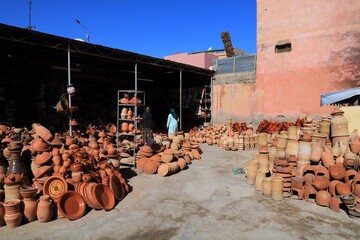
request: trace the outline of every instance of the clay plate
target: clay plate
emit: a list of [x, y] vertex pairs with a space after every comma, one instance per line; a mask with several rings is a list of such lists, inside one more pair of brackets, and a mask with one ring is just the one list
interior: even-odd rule
[[64, 178], [60, 176], [52, 176], [48, 178], [44, 184], [43, 189], [44, 196], [45, 195], [50, 195], [54, 202], [57, 202], [59, 198], [64, 192], [68, 191], [68, 184]]
[[75, 220], [80, 218], [85, 214], [87, 205], [86, 204], [82, 196], [79, 194], [73, 191], [65, 191], [59, 198], [57, 204], [59, 210], [62, 216], [66, 218], [71, 220]]

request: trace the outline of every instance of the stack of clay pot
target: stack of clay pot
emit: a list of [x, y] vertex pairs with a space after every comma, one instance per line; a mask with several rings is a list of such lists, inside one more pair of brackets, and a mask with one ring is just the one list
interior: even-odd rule
[[161, 176], [168, 176], [178, 172], [182, 170], [185, 170], [192, 160], [196, 160], [201, 159], [201, 154], [202, 152], [198, 144], [194, 142], [191, 142], [181, 135], [174, 135], [171, 139], [167, 137], [163, 137], [161, 143], [157, 145], [155, 143], [153, 146], [156, 150], [149, 146], [144, 146], [140, 148], [137, 154], [137, 158], [136, 165], [139, 170], [149, 174], [153, 174], [156, 173]]
[[5, 222], [8, 227], [13, 228], [18, 226], [21, 225], [22, 218], [22, 214], [20, 206], [21, 201], [19, 200], [21, 199], [11, 199], [13, 200], [9, 200], [5, 201], [3, 205], [5, 209], [5, 213], [4, 218]]

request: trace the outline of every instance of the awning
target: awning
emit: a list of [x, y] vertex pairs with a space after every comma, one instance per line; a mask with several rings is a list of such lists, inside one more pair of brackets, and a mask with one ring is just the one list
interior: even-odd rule
[[354, 103], [360, 95], [360, 87], [356, 87], [358, 88], [354, 88], [343, 90], [322, 94], [320, 96], [320, 106], [329, 105], [327, 104], [342, 103], [346, 102], [350, 103]]

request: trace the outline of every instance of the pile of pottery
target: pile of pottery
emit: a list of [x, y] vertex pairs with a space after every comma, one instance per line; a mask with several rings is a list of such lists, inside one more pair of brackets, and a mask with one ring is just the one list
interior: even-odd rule
[[182, 170], [185, 170], [192, 161], [201, 159], [202, 150], [196, 142], [193, 142], [188, 138], [189, 134], [185, 137], [181, 134], [172, 137], [171, 139], [167, 137], [162, 137], [161, 144], [154, 144], [151, 146], [142, 146], [137, 153], [136, 158], [136, 167], [141, 171], [143, 171], [148, 174], [154, 174], [156, 173], [161, 176], [168, 176], [176, 173]]
[[[282, 196], [274, 200], [281, 200], [282, 198], [292, 196], [297, 199], [316, 202], [319, 206], [329, 207], [332, 211], [339, 212], [341, 208], [346, 211], [350, 217], [360, 217], [360, 162], [359, 158], [360, 146], [360, 137], [357, 130], [349, 134], [347, 121], [343, 115], [343, 111], [337, 108], [331, 113], [331, 118], [325, 117], [318, 121], [314, 120], [302, 124], [303, 127], [289, 126], [286, 132], [282, 131], [280, 134], [275, 133], [258, 133], [258, 140], [257, 141], [259, 152], [254, 155], [254, 159], [249, 161], [246, 166], [246, 173], [248, 184], [255, 184], [257, 190], [266, 191], [262, 195], [270, 196], [268, 191], [263, 189], [263, 185], [268, 187], [271, 179], [278, 178], [282, 179]], [[276, 188], [272, 186], [272, 191]]]
[[206, 143], [209, 145], [216, 145], [220, 148], [224, 149], [228, 151], [237, 151], [250, 150], [254, 149], [256, 145], [257, 137], [254, 133], [251, 126], [246, 126], [246, 123], [233, 123], [229, 122], [231, 123], [213, 125], [208, 126], [201, 130], [197, 129], [193, 129], [188, 133], [191, 141], [199, 143]]
[[295, 126], [298, 128], [299, 128], [303, 127], [307, 120], [308, 121], [310, 120], [306, 117], [307, 118], [298, 118], [295, 123], [291, 122], [281, 121], [269, 121], [265, 119], [260, 123], [256, 131], [256, 133], [279, 133], [282, 131], [287, 131], [289, 126]]
[[[125, 150], [120, 147], [118, 152], [113, 126], [108, 124], [108, 128], [100, 130], [93, 127], [87, 130], [88, 135], [76, 131], [72, 137], [65, 133], [57, 133], [53, 135], [49, 130], [39, 124], [33, 123], [31, 132], [24, 128], [20, 130], [15, 128], [6, 132], [2, 131], [0, 137], [1, 141], [0, 148], [0, 188], [5, 189], [0, 191], [0, 226], [3, 221], [10, 227], [17, 227], [23, 222], [30, 222], [37, 219], [41, 222], [46, 222], [59, 217], [63, 217], [74, 220], [80, 218], [84, 215], [87, 208], [110, 210], [115, 206], [116, 201], [121, 201], [129, 191], [129, 187], [119, 170], [121, 157], [120, 152]], [[24, 206], [16, 211], [18, 202]], [[125, 146], [121, 142], [120, 146]]]

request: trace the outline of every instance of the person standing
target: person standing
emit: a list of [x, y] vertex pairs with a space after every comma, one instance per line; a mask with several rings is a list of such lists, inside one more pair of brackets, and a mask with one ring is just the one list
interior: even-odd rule
[[150, 107], [146, 107], [146, 109], [144, 113], [142, 115], [142, 137], [143, 143], [144, 145], [148, 145], [150, 142], [151, 137], [152, 139], [152, 132], [151, 128], [152, 122], [151, 110]]
[[175, 110], [176, 109], [171, 108], [168, 116], [167, 123], [168, 135], [172, 134], [176, 134], [178, 131], [178, 124], [179, 118]]

